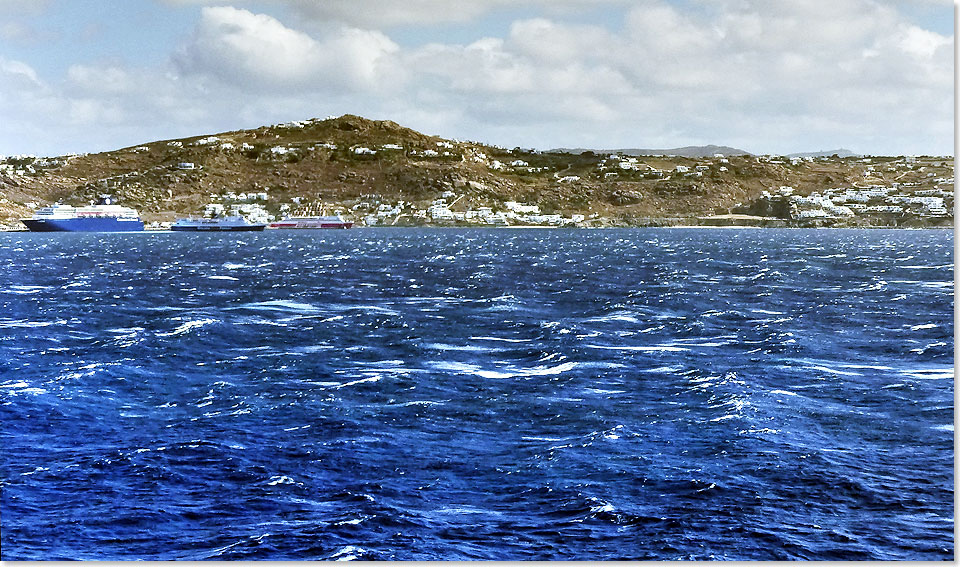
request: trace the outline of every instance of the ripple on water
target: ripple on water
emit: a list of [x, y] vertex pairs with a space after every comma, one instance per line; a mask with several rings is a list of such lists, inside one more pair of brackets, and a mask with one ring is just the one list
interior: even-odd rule
[[755, 560], [946, 560], [953, 557], [953, 328], [952, 235], [945, 231], [746, 230], [705, 228], [580, 231], [419, 230], [283, 231], [230, 235], [0, 235], [0, 399], [3, 526], [0, 536], [5, 559], [523, 560], [696, 559]]

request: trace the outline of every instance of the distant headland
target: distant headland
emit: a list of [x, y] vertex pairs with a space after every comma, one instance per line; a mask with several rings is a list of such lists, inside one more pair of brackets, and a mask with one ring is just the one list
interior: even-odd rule
[[239, 214], [264, 220], [291, 214], [340, 214], [361, 226], [651, 226], [696, 225], [901, 227], [953, 226], [953, 157], [934, 156], [860, 156], [844, 149], [788, 155], [756, 155], [728, 146], [695, 146], [662, 150], [626, 149], [559, 149], [542, 151], [430, 136], [388, 121], [345, 115], [141, 144], [103, 153], [42, 157], [21, 155], [0, 158], [0, 226], [20, 229], [19, 220], [37, 207], [56, 202], [84, 204], [107, 192], [124, 205], [139, 209], [145, 221], [156, 227], [188, 214]]

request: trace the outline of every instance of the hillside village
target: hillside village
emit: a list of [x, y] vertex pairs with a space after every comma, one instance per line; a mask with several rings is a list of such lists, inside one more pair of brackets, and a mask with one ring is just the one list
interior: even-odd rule
[[392, 123], [347, 115], [188, 138], [153, 142], [109, 152], [51, 157], [12, 156], [0, 158], [0, 223], [8, 229], [22, 229], [18, 219], [29, 215], [34, 208], [53, 203], [86, 204], [102, 194], [112, 194], [121, 203], [138, 209], [151, 227], [159, 229], [181, 216], [241, 214], [258, 223], [293, 215], [339, 214], [361, 226], [564, 226], [579, 227], [700, 225], [821, 226], [953, 226], [953, 158], [924, 156], [868, 157], [811, 156], [799, 157], [712, 154], [708, 157], [550, 152], [496, 146], [426, 135]]

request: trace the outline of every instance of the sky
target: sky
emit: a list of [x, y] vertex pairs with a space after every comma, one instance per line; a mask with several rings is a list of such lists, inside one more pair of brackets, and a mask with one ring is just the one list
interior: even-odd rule
[[729, 145], [755, 153], [786, 153], [844, 148], [871, 155], [954, 155], [954, 8], [952, 0], [319, 0], [0, 0], [0, 155], [49, 155], [104, 151], [154, 141], [348, 113], [396, 122], [428, 134], [513, 147], [662, 148], [708, 144]]

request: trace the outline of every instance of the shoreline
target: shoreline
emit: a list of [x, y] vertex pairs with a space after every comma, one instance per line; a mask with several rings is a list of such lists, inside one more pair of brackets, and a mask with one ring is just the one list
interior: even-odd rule
[[[484, 225], [462, 225], [458, 226], [425, 224], [398, 226], [394, 225], [376, 226], [356, 226], [349, 230], [390, 229], [480, 229], [503, 230], [599, 230], [622, 229], [776, 229], [803, 230], [955, 230], [955, 225], [937, 226], [886, 226], [882, 225], [862, 226], [778, 226], [725, 224], [721, 225], [699, 225], [687, 224], [665, 225], [639, 225], [585, 226], [516, 225], [512, 226]], [[31, 233], [27, 228], [11, 228], [0, 225], [0, 233]], [[268, 229], [261, 232], [275, 232], [330, 231], [334, 229], [300, 229], [293, 231], [282, 229]], [[174, 232], [166, 228], [146, 228], [142, 231], [131, 231], [136, 232], [167, 233]], [[220, 234], [234, 234], [230, 230], [221, 232], [206, 232]]]

